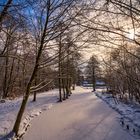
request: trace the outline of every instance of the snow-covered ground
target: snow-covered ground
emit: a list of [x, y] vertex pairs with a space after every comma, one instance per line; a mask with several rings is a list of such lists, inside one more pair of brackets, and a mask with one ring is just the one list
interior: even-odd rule
[[[131, 134], [138, 139], [140, 139], [139, 135], [140, 135], [140, 105], [124, 104], [120, 102], [118, 103], [120, 104], [116, 104], [115, 100], [109, 95], [105, 93], [103, 94], [102, 95], [104, 89], [97, 89], [95, 93], [95, 94], [106, 102], [110, 107], [114, 109], [121, 114], [119, 118], [119, 120], [125, 130], [130, 131], [130, 135]], [[56, 89], [48, 92], [40, 93], [37, 96], [37, 100], [36, 102], [32, 102], [32, 95], [29, 99], [27, 107], [25, 112], [24, 115], [21, 126], [19, 131], [21, 136], [25, 133], [25, 131], [30, 124], [31, 120], [36, 116], [37, 116], [42, 112], [49, 109], [50, 108], [57, 102], [58, 98], [58, 90]], [[22, 98], [17, 98], [19, 99], [12, 100], [8, 100], [7, 99], [5, 103], [0, 103], [0, 139], [11, 131], [13, 126], [19, 109], [21, 104]], [[97, 104], [95, 100], [96, 98], [91, 93], [92, 89], [90, 88], [82, 88], [80, 87], [73, 91], [74, 95], [72, 95], [72, 100], [69, 100], [63, 103], [62, 108], [64, 103], [69, 104], [65, 106], [71, 106], [69, 107], [73, 110], [72, 106], [79, 103], [79, 105], [84, 107], [81, 110], [82, 113], [84, 108], [86, 112], [88, 110], [86, 110], [88, 106], [83, 106], [83, 103], [87, 104], [88, 103], [91, 109], [95, 109], [95, 113], [97, 109], [101, 110], [102, 108], [102, 110], [106, 109], [108, 110], [106, 106], [104, 109], [104, 105], [97, 100]], [[93, 121], [95, 121], [95, 117], [96, 118], [100, 117], [94, 113], [90, 117], [91, 120], [93, 117]], [[113, 120], [112, 125], [114, 125], [115, 121], [114, 122]], [[122, 134], [125, 132], [121, 132]], [[84, 97], [88, 96], [87, 97], [87, 98]], [[93, 105], [91, 104], [94, 103]], [[97, 106], [96, 108], [94, 107]], [[110, 118], [111, 120], [111, 115]], [[118, 125], [117, 128], [119, 127]], [[114, 132], [116, 131], [115, 129]]]
[[121, 116], [119, 119], [120, 121], [120, 123], [124, 129], [127, 129], [131, 134], [136, 135], [140, 140], [140, 105], [136, 104], [132, 103], [134, 104], [127, 104], [123, 103], [120, 101], [113, 98], [112, 97], [110, 94], [106, 93], [106, 90], [104, 89], [97, 89], [95, 93], [96, 95], [97, 96], [103, 100], [112, 108], [118, 112]]
[[[37, 94], [37, 100], [36, 102], [32, 102], [32, 94], [30, 97], [25, 111], [21, 126], [20, 127], [20, 132], [19, 130], [20, 135], [23, 135], [24, 132], [30, 124], [30, 122], [34, 117], [39, 115], [42, 111], [46, 110], [52, 107], [52, 105], [56, 103], [58, 99], [58, 91], [57, 89]], [[6, 100], [6, 102], [4, 103], [0, 103], [0, 139], [5, 135], [9, 133], [12, 129], [13, 126], [19, 109], [21, 104], [22, 98], [23, 97], [12, 100]]]
[[137, 138], [129, 133], [124, 129], [122, 129], [122, 128], [117, 120], [120, 115], [106, 104], [106, 103], [97, 97], [92, 91], [92, 89], [89, 89], [80, 87], [76, 87], [76, 91], [72, 91], [73, 93], [71, 97], [67, 100], [61, 103], [54, 106], [49, 110], [45, 111], [38, 117], [32, 120], [31, 125], [28, 130], [26, 134], [24, 135], [23, 140], [137, 140]]

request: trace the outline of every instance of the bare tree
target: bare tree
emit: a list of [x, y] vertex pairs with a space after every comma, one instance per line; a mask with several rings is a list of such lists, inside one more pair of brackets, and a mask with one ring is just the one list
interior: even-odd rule
[[[45, 21], [42, 28], [41, 29], [42, 32], [41, 33], [39, 44], [37, 51], [37, 54], [33, 70], [29, 81], [27, 85], [26, 92], [23, 99], [20, 109], [18, 113], [17, 118], [15, 124], [13, 128], [13, 131], [17, 136], [19, 128], [22, 117], [30, 94], [30, 90], [34, 79], [39, 67], [42, 54], [43, 51], [45, 47], [49, 41], [55, 39], [58, 35], [59, 37], [60, 32], [57, 32], [55, 29], [56, 26], [60, 19], [63, 20], [60, 18], [64, 17], [65, 12], [67, 12], [67, 11], [73, 3], [73, 1], [66, 1], [58, 2], [57, 4], [52, 2], [51, 0], [48, 0], [47, 3], [44, 3], [43, 4], [44, 5], [45, 4], [45, 7], [43, 6], [43, 11], [44, 13], [44, 8], [45, 8], [45, 12], [42, 18], [43, 18], [43, 21]], [[56, 20], [54, 20], [52, 22], [52, 18]], [[57, 14], [53, 14], [56, 13], [57, 11]], [[42, 6], [42, 3], [39, 3], [41, 4]], [[58, 12], [59, 10], [59, 14]], [[55, 15], [55, 19], [54, 17]], [[55, 31], [55, 35], [54, 33]]]

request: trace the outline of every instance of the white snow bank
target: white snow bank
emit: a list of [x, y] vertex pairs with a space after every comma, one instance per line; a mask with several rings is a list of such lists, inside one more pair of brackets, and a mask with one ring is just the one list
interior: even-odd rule
[[[57, 89], [46, 92], [40, 93], [37, 96], [37, 100], [36, 102], [32, 102], [32, 96], [29, 97], [29, 100], [23, 117], [19, 132], [19, 136], [22, 136], [25, 132], [27, 128], [30, 124], [30, 121], [36, 116], [37, 116], [43, 111], [51, 108], [54, 103], [56, 103], [58, 97], [57, 96], [58, 91]], [[22, 101], [22, 97], [14, 100], [6, 100], [6, 102], [4, 103], [0, 103], [0, 139], [11, 131], [13, 126], [19, 109]]]
[[112, 97], [113, 96], [109, 94], [106, 92], [102, 92], [106, 90], [104, 89], [97, 89], [95, 93], [96, 95], [97, 96], [103, 100], [112, 108], [118, 112], [121, 116], [119, 119], [121, 124], [127, 128], [125, 129], [129, 129], [132, 132], [136, 134], [140, 139], [139, 135], [140, 137], [140, 105], [136, 104], [126, 104]]

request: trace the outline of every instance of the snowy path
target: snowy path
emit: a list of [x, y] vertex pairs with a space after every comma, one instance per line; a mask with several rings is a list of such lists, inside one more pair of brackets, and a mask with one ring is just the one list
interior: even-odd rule
[[109, 109], [108, 105], [98, 98], [92, 93], [91, 93], [89, 89], [83, 89], [79, 87], [76, 87], [79, 89], [76, 89], [75, 93], [71, 96], [69, 100], [62, 102], [64, 103], [59, 103], [56, 105], [51, 109], [43, 113], [38, 117], [35, 118], [32, 122], [32, 124], [28, 131], [25, 135], [23, 139], [26, 140], [136, 140], [124, 130], [122, 128], [117, 120], [117, 118], [118, 114], [110, 108]]

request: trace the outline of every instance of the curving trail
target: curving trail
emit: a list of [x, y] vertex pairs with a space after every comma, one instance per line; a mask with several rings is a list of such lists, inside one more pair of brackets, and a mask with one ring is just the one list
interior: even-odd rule
[[92, 90], [81, 88], [82, 87], [77, 87], [70, 99], [61, 103], [56, 104], [55, 106], [43, 113], [38, 117], [35, 118], [32, 122], [31, 126], [23, 138], [25, 140], [136, 140], [129, 133], [122, 129], [122, 128], [117, 120], [118, 114], [110, 108], [109, 109], [108, 105], [94, 95], [91, 91]]

